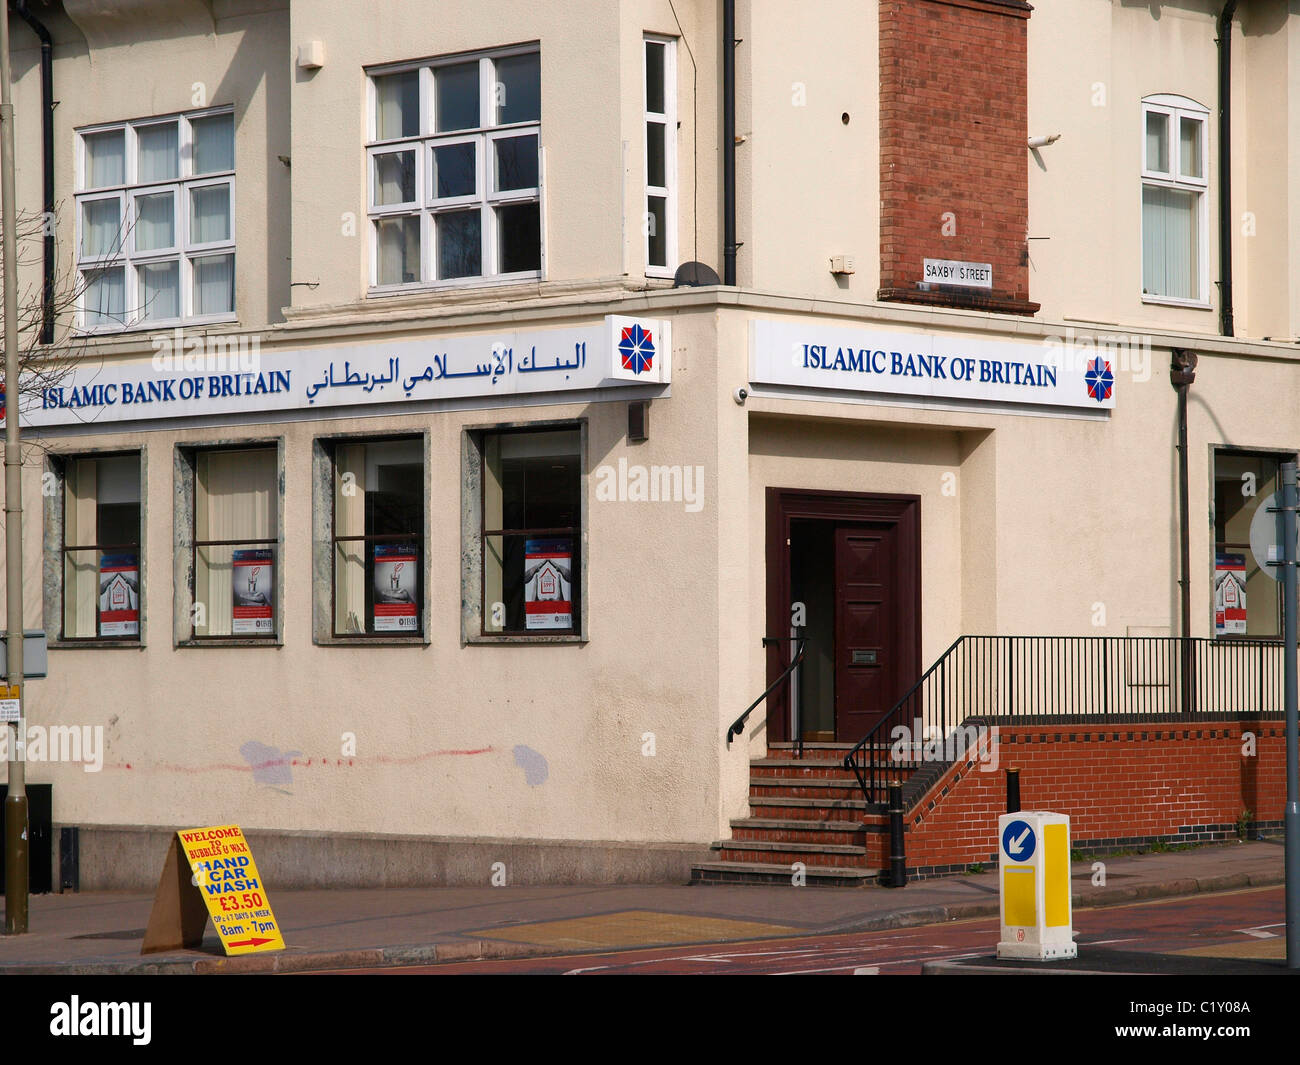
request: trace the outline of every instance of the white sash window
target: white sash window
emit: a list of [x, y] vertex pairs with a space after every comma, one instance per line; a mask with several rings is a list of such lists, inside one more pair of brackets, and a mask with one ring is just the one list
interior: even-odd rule
[[1160, 94], [1143, 100], [1142, 249], [1143, 301], [1208, 306], [1208, 232], [1207, 228], [1208, 152], [1208, 111], [1190, 99]]
[[234, 118], [231, 109], [217, 109], [82, 130], [78, 135], [78, 177], [75, 209], [77, 265], [79, 270], [77, 318], [79, 328], [87, 332], [119, 331], [131, 328], [228, 321], [235, 319]]
[[544, 269], [542, 213], [543, 163], [540, 122], [540, 54], [528, 47], [487, 54], [453, 57], [369, 72], [369, 138], [366, 146], [371, 247], [371, 288], [377, 292], [420, 286], [439, 287], [494, 280], [518, 280], [541, 277]]

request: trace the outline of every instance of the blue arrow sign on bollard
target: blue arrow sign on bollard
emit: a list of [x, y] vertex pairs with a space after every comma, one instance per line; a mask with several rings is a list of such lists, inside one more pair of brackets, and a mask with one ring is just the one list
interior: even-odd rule
[[1011, 861], [1026, 862], [1033, 858], [1036, 848], [1036, 836], [1031, 826], [1024, 820], [1015, 820], [1007, 824], [1002, 836], [1002, 850]]

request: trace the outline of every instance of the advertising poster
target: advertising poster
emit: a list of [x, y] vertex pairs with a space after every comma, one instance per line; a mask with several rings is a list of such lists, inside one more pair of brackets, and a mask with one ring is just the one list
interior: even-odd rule
[[233, 608], [232, 633], [238, 635], [269, 635], [273, 633], [273, 554], [270, 548], [237, 550], [232, 553]]
[[373, 627], [375, 632], [400, 632], [415, 633], [418, 627], [417, 578], [418, 555], [417, 544], [373, 544]]
[[[176, 897], [185, 891], [199, 893], [227, 956], [283, 950], [285, 945], [267, 894], [265, 883], [253, 857], [249, 843], [238, 825], [228, 824], [179, 831], [175, 839], [181, 850], [179, 862], [169, 855], [157, 894], [157, 898]], [[201, 927], [190, 929], [188, 942], [185, 929], [166, 908], [156, 903], [145, 938], [156, 940], [143, 946], [141, 954], [185, 946], [195, 948], [202, 942]]]
[[100, 563], [99, 600], [99, 634], [104, 637], [138, 636], [139, 632], [139, 573], [137, 556], [130, 554], [103, 555]]
[[530, 630], [572, 629], [572, 552], [571, 541], [566, 539], [528, 539], [525, 543], [525, 569], [524, 573], [526, 628]]
[[1215, 592], [1215, 621], [1216, 635], [1234, 634], [1246, 635], [1246, 588], [1245, 555], [1240, 553], [1216, 553]]

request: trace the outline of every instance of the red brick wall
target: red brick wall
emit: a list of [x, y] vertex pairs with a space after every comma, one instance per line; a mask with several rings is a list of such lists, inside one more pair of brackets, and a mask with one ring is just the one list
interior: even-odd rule
[[[881, 299], [940, 303], [1032, 314], [1039, 306], [1029, 303], [1027, 252], [1028, 169], [1026, 21], [1032, 8], [1018, 0], [880, 0]], [[976, 294], [917, 290], [926, 257], [993, 264], [993, 291]]]
[[[1155, 840], [1197, 842], [1236, 837], [1236, 821], [1244, 809], [1251, 810], [1251, 820], [1273, 828], [1280, 825], [1285, 797], [1285, 729], [1280, 721], [1258, 721], [1213, 728], [1131, 724], [1121, 729], [1085, 730], [1080, 726], [1047, 725], [998, 730], [998, 770], [981, 773], [979, 763], [957, 763], [908, 816], [906, 844], [908, 870], [939, 872], [997, 861], [997, 817], [1006, 810], [1006, 768], [1020, 768], [1022, 810], [1043, 809], [1070, 815], [1072, 846], [1083, 849], [1115, 848]], [[1256, 736], [1256, 755], [1243, 757], [1243, 735], [1247, 730]], [[874, 837], [880, 844], [880, 868], [888, 869], [888, 835]]]

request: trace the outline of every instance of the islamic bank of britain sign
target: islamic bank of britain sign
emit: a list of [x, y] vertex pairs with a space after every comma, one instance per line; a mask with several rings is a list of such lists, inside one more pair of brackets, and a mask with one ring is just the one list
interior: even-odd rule
[[983, 340], [965, 337], [874, 331], [798, 323], [756, 320], [751, 323], [750, 378], [751, 384], [863, 393], [888, 397], [971, 400], [1002, 404], [1039, 405], [1107, 411], [1115, 406], [1115, 369], [1109, 355], [1089, 352], [1086, 358], [1069, 346]]
[[574, 328], [503, 331], [415, 340], [296, 349], [248, 347], [245, 337], [214, 337], [177, 330], [154, 337], [155, 356], [149, 361], [83, 363], [56, 386], [24, 390], [22, 421], [32, 426], [115, 422], [297, 410], [309, 411], [426, 401], [514, 401], [517, 396], [582, 390], [613, 390], [631, 385], [668, 385], [671, 381], [671, 324], [664, 320], [610, 315], [600, 321]]

